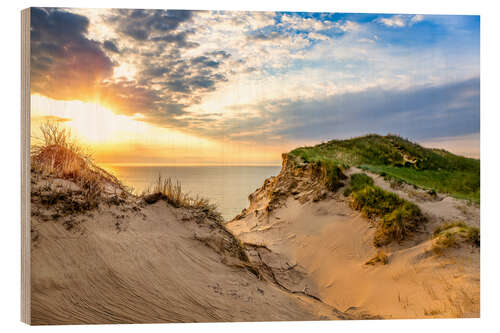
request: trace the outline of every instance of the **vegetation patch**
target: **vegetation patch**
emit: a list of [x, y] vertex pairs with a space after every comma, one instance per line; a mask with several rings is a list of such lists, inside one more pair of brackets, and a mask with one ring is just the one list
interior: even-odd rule
[[300, 147], [290, 152], [289, 156], [299, 163], [330, 163], [345, 169], [354, 166], [380, 174], [397, 182], [414, 185], [430, 191], [445, 193], [460, 199], [466, 199], [478, 203], [480, 199], [480, 160], [458, 156], [440, 149], [428, 149], [396, 135], [381, 136], [373, 134], [365, 136], [346, 140], [333, 140], [311, 147]]
[[365, 174], [355, 174], [351, 176], [350, 187], [352, 191], [352, 206], [363, 213], [368, 218], [376, 220], [377, 226], [374, 238], [374, 244], [378, 247], [389, 244], [393, 241], [402, 241], [411, 233], [417, 230], [418, 226], [426, 220], [422, 214], [418, 206], [401, 198], [397, 195], [391, 192], [386, 191], [377, 186], [373, 186], [373, 179]]
[[411, 168], [399, 168], [381, 165], [376, 166], [372, 165], [361, 165], [360, 168], [367, 171], [380, 174], [385, 174], [384, 179], [395, 184], [405, 184], [415, 185], [428, 191], [429, 194], [435, 196], [436, 192], [447, 193], [456, 198], [468, 200], [476, 203], [480, 203], [480, 184], [479, 163], [477, 172], [454, 170], [419, 170]]
[[366, 186], [373, 186], [374, 182], [372, 178], [364, 173], [356, 173], [351, 176], [350, 183], [351, 188], [355, 191], [359, 191], [360, 190]]
[[385, 265], [389, 263], [389, 259], [387, 255], [384, 250], [379, 250], [376, 256], [365, 263], [365, 265], [373, 265], [380, 264]]
[[480, 229], [476, 227], [472, 227], [460, 221], [455, 221], [451, 222], [448, 222], [438, 227], [434, 232], [432, 238], [433, 238], [432, 249], [435, 253], [440, 254], [446, 249], [451, 248], [458, 248], [461, 242], [465, 242], [474, 246], [480, 247]]
[[[123, 190], [125, 188], [118, 179], [103, 169], [98, 167], [93, 161], [92, 157], [89, 153], [85, 152], [84, 148], [71, 138], [71, 132], [55, 123], [48, 122], [40, 125], [41, 138], [31, 146], [31, 171], [36, 174], [44, 177], [48, 176], [62, 179], [69, 180], [76, 184], [81, 190], [76, 193], [69, 193], [57, 192], [50, 188], [48, 189], [51, 193], [41, 196], [42, 203], [49, 205], [53, 205], [59, 202], [64, 202], [66, 205], [66, 212], [61, 213], [70, 213], [97, 208], [102, 200], [102, 194], [104, 190], [104, 184], [109, 183]], [[73, 194], [78, 194], [78, 200], [72, 200]]]
[[390, 213], [384, 215], [378, 224], [374, 239], [374, 244], [377, 246], [382, 246], [390, 243], [393, 241], [401, 241], [407, 238], [407, 236], [418, 229], [419, 225], [425, 221], [425, 218], [422, 214], [418, 206], [405, 200], [402, 205], [398, 207]]
[[353, 192], [353, 208], [354, 208], [360, 211], [369, 218], [383, 217], [391, 213], [401, 206], [402, 206], [405, 201], [395, 194], [384, 190], [377, 186], [366, 186], [361, 189]]
[[164, 200], [176, 208], [195, 208], [204, 213], [209, 215], [215, 219], [220, 220], [222, 219], [220, 215], [217, 211], [217, 208], [215, 204], [211, 204], [208, 199], [197, 196], [192, 198], [188, 193], [184, 193], [180, 182], [178, 181], [174, 183], [170, 177], [163, 177], [160, 173], [151, 187], [142, 193], [143, 200], [148, 204], [152, 204], [160, 200]]
[[328, 160], [323, 160], [321, 161], [316, 161], [312, 162], [313, 170], [319, 177], [321, 181], [329, 191], [335, 192], [345, 184], [342, 181], [348, 178], [344, 175], [343, 170], [340, 166], [333, 162]]

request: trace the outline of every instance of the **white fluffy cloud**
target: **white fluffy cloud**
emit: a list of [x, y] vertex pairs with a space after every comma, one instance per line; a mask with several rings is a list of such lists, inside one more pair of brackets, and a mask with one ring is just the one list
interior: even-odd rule
[[394, 15], [394, 16], [386, 18], [379, 18], [376, 20], [379, 24], [380, 23], [389, 27], [399, 28], [412, 25], [422, 21], [424, 20], [424, 16], [422, 15]]

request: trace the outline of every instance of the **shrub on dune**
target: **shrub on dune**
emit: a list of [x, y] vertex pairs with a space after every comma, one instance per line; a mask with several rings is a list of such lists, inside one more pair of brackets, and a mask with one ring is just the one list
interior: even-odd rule
[[47, 122], [40, 126], [41, 137], [38, 142], [32, 145], [30, 154], [32, 172], [73, 181], [80, 187], [89, 207], [93, 208], [97, 207], [106, 182], [111, 183], [123, 189], [124, 188], [118, 179], [103, 169], [95, 165], [90, 154], [85, 151], [83, 147], [71, 138], [71, 133], [68, 129], [60, 127], [57, 123]]
[[460, 241], [478, 247], [480, 246], [480, 228], [470, 226], [463, 222], [459, 221], [452, 221], [439, 226], [435, 230], [432, 237], [432, 249], [435, 253], [440, 254], [446, 249], [451, 248], [456, 248], [460, 246]]
[[352, 207], [360, 211], [367, 217], [376, 221], [376, 230], [374, 238], [374, 245], [378, 247], [389, 244], [393, 241], [402, 241], [408, 237], [412, 232], [416, 231], [421, 223], [425, 222], [425, 218], [421, 212], [418, 206], [401, 198], [397, 194], [386, 191], [379, 187], [373, 185], [373, 181], [369, 176], [362, 174], [356, 174], [351, 177], [352, 199]]

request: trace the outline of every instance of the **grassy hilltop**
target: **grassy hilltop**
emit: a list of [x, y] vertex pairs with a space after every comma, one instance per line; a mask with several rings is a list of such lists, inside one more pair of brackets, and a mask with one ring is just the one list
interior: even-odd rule
[[[331, 170], [355, 166], [384, 176], [390, 180], [408, 183], [432, 191], [446, 193], [456, 198], [469, 200], [478, 203], [480, 199], [480, 160], [458, 156], [441, 149], [428, 149], [395, 135], [380, 136], [372, 134], [356, 138], [344, 140], [334, 140], [311, 147], [300, 147], [290, 152], [289, 156], [298, 163], [317, 163]], [[339, 172], [330, 172], [332, 178]]]

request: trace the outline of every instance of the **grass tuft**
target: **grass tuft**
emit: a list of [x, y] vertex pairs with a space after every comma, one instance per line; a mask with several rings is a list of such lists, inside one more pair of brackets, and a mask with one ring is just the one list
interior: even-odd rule
[[476, 227], [472, 227], [461, 221], [451, 221], [453, 222], [448, 222], [436, 228], [432, 235], [433, 240], [432, 249], [435, 253], [440, 254], [447, 248], [456, 248], [460, 246], [460, 240], [468, 243], [476, 247], [480, 247], [480, 229]]
[[375, 232], [374, 243], [377, 246], [382, 246], [388, 244], [393, 241], [401, 241], [408, 237], [412, 232], [416, 231], [419, 225], [425, 220], [418, 206], [405, 200], [403, 204], [391, 212], [383, 216], [383, 218], [379, 221], [376, 233]]
[[[377, 220], [377, 227], [374, 238], [374, 245], [378, 247], [389, 244], [393, 241], [402, 241], [408, 237], [412, 232], [416, 231], [418, 227], [421, 223], [425, 222], [425, 218], [422, 214], [418, 206], [401, 198], [397, 195], [391, 192], [386, 191], [377, 186], [368, 185], [369, 181], [364, 177], [358, 176], [355, 182], [356, 186], [361, 187], [359, 190], [353, 191], [353, 200], [352, 204], [354, 208], [360, 211], [369, 218]], [[362, 188], [360, 184], [364, 184]]]
[[376, 256], [365, 263], [365, 265], [375, 265], [378, 263], [385, 265], [389, 263], [389, 259], [387, 255], [384, 250], [379, 250]]
[[188, 193], [183, 193], [181, 183], [178, 181], [174, 183], [170, 177], [164, 177], [159, 173], [152, 186], [143, 193], [142, 196], [146, 203], [151, 204], [161, 200], [165, 200], [170, 204], [177, 208], [199, 208], [209, 213], [214, 214], [218, 216], [216, 204], [211, 204], [208, 199], [197, 196], [192, 198]]
[[377, 186], [366, 186], [359, 190], [354, 192], [353, 193], [353, 207], [361, 212], [369, 218], [382, 217], [392, 212], [403, 204], [404, 200], [394, 193], [386, 191]]
[[365, 187], [366, 186], [371, 186], [375, 185], [373, 179], [369, 176], [363, 173], [356, 173], [351, 176], [350, 183], [351, 188], [355, 191], [357, 191]]
[[31, 151], [31, 167], [32, 171], [43, 175], [49, 175], [53, 177], [70, 180], [77, 184], [82, 190], [85, 201], [85, 207], [96, 208], [98, 207], [105, 183], [111, 183], [124, 190], [124, 188], [120, 181], [108, 172], [99, 167], [94, 164], [92, 157], [81, 145], [72, 139], [70, 130], [60, 127], [58, 123], [48, 122], [40, 125], [40, 131], [42, 136], [37, 143], [32, 144]]
[[81, 146], [72, 140], [70, 130], [61, 127], [56, 123], [48, 123], [41, 124], [40, 129], [42, 136], [40, 143], [32, 145], [31, 154], [32, 166], [41, 172], [63, 178], [78, 178], [89, 163], [91, 158], [90, 155], [84, 152]]

